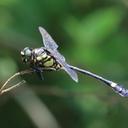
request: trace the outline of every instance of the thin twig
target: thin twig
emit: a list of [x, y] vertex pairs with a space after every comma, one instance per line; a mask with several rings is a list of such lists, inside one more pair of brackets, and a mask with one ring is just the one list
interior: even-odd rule
[[[33, 69], [26, 69], [28, 70], [21, 71], [16, 73], [9, 78], [3, 85], [0, 89], [0, 94], [2, 94], [11, 90], [25, 83], [25, 80], [23, 80], [20, 82], [10, 87], [6, 88], [7, 84], [13, 79], [18, 76], [26, 74], [29, 74], [35, 72]], [[55, 69], [53, 68], [45, 68], [43, 69], [42, 67], [42, 70], [51, 71], [55, 71]]]
[[24, 80], [22, 80], [22, 81], [10, 87], [9, 87], [6, 89], [1, 90], [0, 94], [2, 94], [7, 92], [23, 84], [27, 82]]
[[21, 74], [20, 73], [21, 72], [16, 73], [7, 80], [3, 85], [0, 90], [1, 93], [2, 91], [8, 83], [10, 81], [12, 81], [10, 80], [17, 76]]
[[20, 82], [10, 87], [6, 88], [5, 88], [10, 81], [16, 77], [21, 75], [28, 74], [34, 72], [32, 69], [28, 69], [28, 70], [21, 71], [16, 73], [9, 78], [3, 85], [0, 89], [0, 94], [2, 94], [11, 90], [25, 83], [25, 81], [23, 80]]

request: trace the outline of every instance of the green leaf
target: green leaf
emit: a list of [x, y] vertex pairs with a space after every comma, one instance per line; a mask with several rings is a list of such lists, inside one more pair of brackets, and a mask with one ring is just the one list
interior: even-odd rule
[[94, 12], [90, 14], [85, 18], [81, 21], [79, 21], [76, 19], [72, 17], [66, 22], [65, 27], [67, 31], [71, 36], [77, 43], [88, 44], [93, 44], [97, 43], [101, 41], [109, 36], [119, 28], [121, 21], [123, 17], [123, 14], [121, 9], [116, 7], [112, 7], [110, 8], [104, 8]]

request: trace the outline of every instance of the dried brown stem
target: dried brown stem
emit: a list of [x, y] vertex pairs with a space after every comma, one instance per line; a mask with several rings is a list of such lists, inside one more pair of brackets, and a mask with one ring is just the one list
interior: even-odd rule
[[[28, 70], [21, 71], [16, 73], [9, 78], [3, 85], [0, 89], [0, 94], [2, 94], [11, 90], [25, 83], [25, 80], [23, 80], [16, 84], [10, 87], [6, 88], [7, 84], [13, 79], [18, 76], [28, 74], [35, 72], [33, 69], [26, 69]], [[43, 69], [42, 67], [42, 70], [50, 71], [54, 71], [54, 68], [45, 68]]]
[[25, 80], [23, 80], [16, 84], [10, 87], [6, 88], [7, 84], [13, 79], [18, 76], [26, 74], [29, 74], [35, 71], [31, 70], [33, 69], [29, 69], [27, 70], [21, 71], [16, 73], [9, 78], [3, 85], [0, 89], [0, 94], [2, 94], [11, 90], [25, 83]]
[[23, 84], [27, 82], [24, 80], [22, 80], [22, 81], [12, 86], [5, 89], [1, 90], [0, 94], [6, 93], [7, 92]]

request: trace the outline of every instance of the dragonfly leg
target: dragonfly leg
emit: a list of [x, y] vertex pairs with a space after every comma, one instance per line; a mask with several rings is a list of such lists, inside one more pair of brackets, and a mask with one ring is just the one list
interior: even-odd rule
[[33, 67], [31, 68], [34, 70], [41, 80], [44, 80], [43, 74], [43, 70], [41, 68]]

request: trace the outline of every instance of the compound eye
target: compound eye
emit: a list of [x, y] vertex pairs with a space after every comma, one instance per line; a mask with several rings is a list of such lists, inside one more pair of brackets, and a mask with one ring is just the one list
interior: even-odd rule
[[29, 49], [28, 50], [27, 49], [25, 53], [27, 56], [31, 56], [31, 50]]
[[32, 50], [28, 47], [24, 48], [22, 55], [23, 54], [26, 56], [31, 56], [31, 54]]

